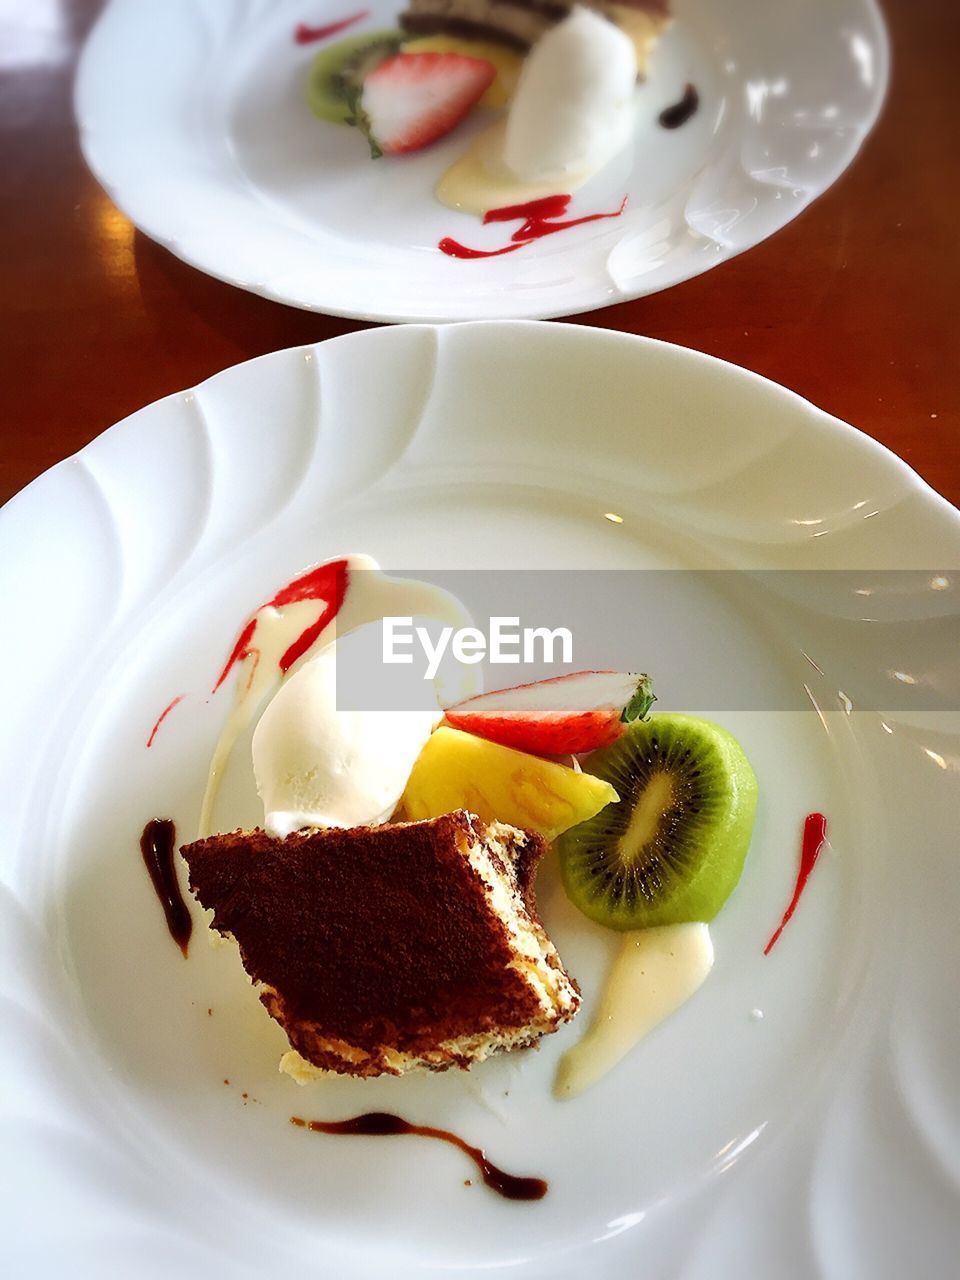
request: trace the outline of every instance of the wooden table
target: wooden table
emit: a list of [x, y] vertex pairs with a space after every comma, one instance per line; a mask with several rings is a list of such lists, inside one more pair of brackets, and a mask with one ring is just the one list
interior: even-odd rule
[[[901, 455], [941, 493], [960, 505], [960, 349], [957, 318], [960, 173], [954, 132], [960, 120], [960, 6], [953, 0], [886, 0], [894, 54], [893, 86], [883, 117], [849, 172], [804, 214], [772, 239], [707, 274], [661, 294], [571, 318], [576, 322], [650, 335], [714, 354], [770, 377], [869, 433]], [[77, 51], [103, 0], [9, 1], [0, 13], [0, 292], [4, 328], [0, 337], [0, 502], [132, 410], [251, 356], [365, 327], [355, 322], [289, 309], [205, 277], [138, 233], [102, 192], [81, 161], [70, 104]]]

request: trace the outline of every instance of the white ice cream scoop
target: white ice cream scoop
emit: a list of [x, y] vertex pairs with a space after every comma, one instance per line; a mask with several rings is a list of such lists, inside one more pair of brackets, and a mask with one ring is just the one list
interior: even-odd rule
[[296, 830], [319, 826], [348, 827], [386, 822], [396, 808], [413, 765], [440, 713], [427, 711], [358, 711], [337, 708], [336, 645], [331, 645], [289, 677], [263, 713], [252, 740], [253, 765], [268, 832], [281, 838]]
[[576, 6], [568, 16], [541, 37], [525, 61], [507, 120], [503, 154], [506, 165], [517, 177], [527, 181], [562, 180], [565, 176], [597, 171], [626, 143], [633, 129], [633, 99], [638, 71], [634, 43], [609, 20], [582, 6]]

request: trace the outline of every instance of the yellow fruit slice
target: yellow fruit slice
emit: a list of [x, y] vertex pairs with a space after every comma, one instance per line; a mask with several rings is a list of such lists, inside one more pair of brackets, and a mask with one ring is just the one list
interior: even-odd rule
[[670, 24], [671, 19], [655, 14], [639, 11], [624, 4], [616, 3], [605, 7], [605, 13], [633, 42], [637, 60], [638, 76], [642, 79], [646, 77], [651, 53], [659, 37]]
[[443, 35], [416, 38], [404, 43], [403, 52], [415, 53], [420, 52], [455, 53], [488, 61], [496, 67], [496, 77], [477, 105], [495, 108], [504, 106], [513, 95], [523, 60], [522, 55], [495, 42], [472, 40]]
[[608, 782], [555, 763], [477, 737], [443, 725], [431, 735], [413, 766], [401, 804], [401, 815], [410, 820], [424, 820], [464, 807], [486, 821], [500, 821], [539, 832], [548, 840], [596, 815], [604, 806], [619, 799], [615, 790]]

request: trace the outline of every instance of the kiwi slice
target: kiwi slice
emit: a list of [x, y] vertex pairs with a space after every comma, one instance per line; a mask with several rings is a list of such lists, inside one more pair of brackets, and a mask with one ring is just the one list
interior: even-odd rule
[[734, 736], [719, 726], [686, 714], [659, 714], [631, 724], [615, 742], [591, 754], [584, 762], [585, 771], [612, 783], [621, 799], [606, 806], [593, 818], [568, 830], [556, 842], [562, 878], [568, 897], [590, 918], [613, 929], [630, 930], [676, 923], [712, 920], [739, 881], [752, 831], [757, 798], [757, 782], [749, 762]]
[[356, 113], [356, 106], [365, 76], [384, 60], [398, 51], [404, 36], [397, 29], [364, 33], [338, 41], [322, 49], [311, 62], [306, 87], [306, 101], [311, 110], [320, 118], [335, 123], [351, 123]]

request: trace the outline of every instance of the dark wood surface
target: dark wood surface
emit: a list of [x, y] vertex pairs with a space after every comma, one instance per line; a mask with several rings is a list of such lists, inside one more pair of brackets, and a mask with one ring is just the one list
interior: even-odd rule
[[[828, 193], [770, 241], [694, 280], [658, 295], [572, 318], [576, 322], [650, 335], [720, 356], [774, 379], [877, 438], [902, 456], [943, 495], [960, 505], [960, 278], [960, 167], [956, 139], [960, 115], [960, 6], [953, 0], [886, 0], [894, 57], [893, 85], [882, 119], [852, 167]], [[0, 432], [0, 502], [136, 408], [254, 355], [364, 327], [360, 323], [285, 308], [205, 277], [135, 231], [88, 174], [78, 148], [70, 101], [77, 52], [103, 0], [61, 0], [60, 5], [9, 0], [0, 9]]]

